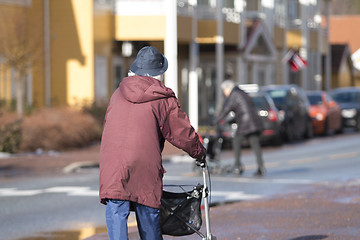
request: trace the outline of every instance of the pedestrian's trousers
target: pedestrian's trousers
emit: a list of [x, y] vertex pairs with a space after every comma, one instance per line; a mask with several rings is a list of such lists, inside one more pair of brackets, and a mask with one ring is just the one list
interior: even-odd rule
[[[259, 134], [255, 133], [256, 134], [251, 134], [246, 136], [246, 139], [247, 137], [250, 144], [250, 145], [256, 156], [258, 168], [263, 168], [264, 166], [262, 155], [262, 153], [260, 143], [260, 138]], [[241, 148], [242, 142], [245, 136], [240, 134], [241, 135], [235, 135], [233, 139], [233, 147], [235, 158], [235, 167], [241, 167], [243, 166], [241, 160]]]
[[[128, 217], [130, 213], [130, 202], [121, 200], [109, 199], [111, 200], [107, 200], [106, 211], [106, 222], [109, 238], [111, 240], [128, 240], [128, 232], [127, 225]], [[135, 211], [138, 229], [141, 240], [163, 240], [160, 225], [160, 210], [139, 204], [135, 203]]]

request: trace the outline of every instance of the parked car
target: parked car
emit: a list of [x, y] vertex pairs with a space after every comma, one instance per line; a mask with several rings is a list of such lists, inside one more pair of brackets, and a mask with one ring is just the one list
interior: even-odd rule
[[354, 128], [358, 131], [360, 131], [360, 87], [347, 87], [343, 88], [339, 88], [335, 89], [330, 93], [334, 100], [339, 104], [341, 108], [342, 116], [343, 127], [349, 127]]
[[252, 99], [256, 109], [258, 110], [258, 115], [262, 118], [264, 129], [260, 138], [260, 141], [263, 143], [275, 145], [281, 145], [283, 141], [283, 137], [281, 133], [281, 121], [278, 110], [275, 105], [271, 97], [267, 93], [263, 92], [256, 93], [248, 93]]
[[303, 89], [296, 85], [292, 84], [288, 85], [273, 85], [265, 86], [260, 89], [267, 92], [273, 100], [280, 113], [280, 118], [282, 119], [281, 128], [282, 133], [287, 140], [291, 142], [297, 139], [311, 138], [313, 135], [312, 120], [310, 116], [310, 104], [306, 95]]
[[[252, 88], [250, 89], [245, 88], [244, 85], [240, 85], [240, 88], [247, 92], [252, 99], [254, 105], [258, 112], [258, 114], [261, 118], [263, 122], [264, 129], [260, 137], [261, 144], [281, 145], [283, 141], [281, 131], [281, 121], [278, 110], [275, 105], [271, 97], [265, 92], [259, 91], [257, 86], [252, 85], [248, 85]], [[220, 127], [220, 133], [225, 139], [225, 141], [232, 139], [237, 129], [237, 125], [234, 120], [234, 113], [230, 112], [226, 118], [219, 127]], [[247, 145], [246, 141], [244, 144]]]
[[342, 128], [342, 123], [341, 108], [336, 102], [327, 92], [323, 91], [307, 91], [306, 93], [310, 103], [310, 115], [312, 118], [313, 130], [314, 134], [321, 135], [327, 135], [331, 132], [339, 133], [342, 132], [343, 126]]

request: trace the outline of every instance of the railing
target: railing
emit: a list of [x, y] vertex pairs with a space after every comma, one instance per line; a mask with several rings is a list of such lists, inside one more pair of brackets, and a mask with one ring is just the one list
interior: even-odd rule
[[[195, 13], [193, 12], [196, 11], [197, 17], [199, 19], [216, 19], [216, 7], [209, 5], [202, 4], [195, 7], [190, 4], [191, 1], [187, 0], [179, 0], [177, 1], [178, 9], [178, 15], [185, 16], [191, 16]], [[240, 21], [240, 13], [236, 9], [227, 7], [223, 7], [222, 11], [224, 20], [228, 22], [232, 22], [239, 23]]]

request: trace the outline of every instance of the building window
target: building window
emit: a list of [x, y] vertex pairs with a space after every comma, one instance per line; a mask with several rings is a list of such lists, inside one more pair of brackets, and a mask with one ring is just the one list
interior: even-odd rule
[[103, 103], [107, 101], [108, 95], [108, 71], [107, 73], [108, 65], [108, 61], [106, 57], [104, 56], [95, 56], [95, 99], [96, 103]]
[[213, 8], [216, 7], [216, 0], [198, 0], [198, 5], [209, 6]]
[[114, 6], [114, 0], [94, 0], [94, 8], [98, 9], [109, 10], [113, 10]]
[[288, 17], [290, 21], [295, 21], [293, 20], [299, 19], [299, 13], [298, 4], [298, 0], [289, 0], [288, 5]]
[[247, 1], [247, 6], [246, 4], [247, 11], [261, 11], [261, 4], [260, 0], [253, 0], [251, 1]]
[[287, 0], [276, 0], [275, 5], [275, 21], [278, 26], [283, 27], [285, 26], [286, 18], [286, 5], [285, 1]]

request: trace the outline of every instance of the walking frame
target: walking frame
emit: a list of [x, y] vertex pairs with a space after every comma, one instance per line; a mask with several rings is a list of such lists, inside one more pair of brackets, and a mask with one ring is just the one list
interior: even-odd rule
[[[202, 169], [203, 184], [195, 186], [192, 191], [186, 191], [179, 185], [167, 185], [170, 186], [177, 186], [184, 190], [183, 192], [170, 192], [163, 190], [163, 195], [161, 201], [161, 226], [163, 234], [174, 236], [181, 236], [190, 235], [194, 233], [201, 237], [202, 240], [216, 240], [216, 237], [212, 235], [210, 227], [209, 205], [208, 196], [209, 198], [209, 193], [206, 176], [208, 172], [207, 163], [205, 162], [199, 164]], [[201, 207], [201, 200], [203, 200], [204, 212], [204, 216], [206, 227], [206, 233], [199, 232], [202, 224]]]

